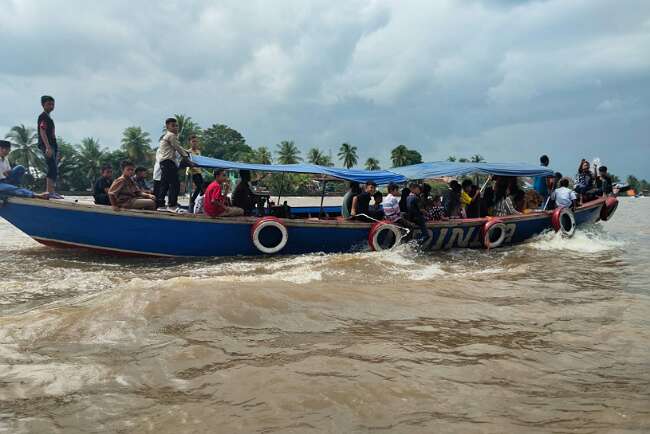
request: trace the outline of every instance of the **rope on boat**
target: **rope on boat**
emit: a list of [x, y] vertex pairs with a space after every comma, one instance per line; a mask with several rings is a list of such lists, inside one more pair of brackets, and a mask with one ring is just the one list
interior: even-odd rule
[[367, 215], [362, 213], [363, 214], [356, 214], [355, 217], [358, 216], [362, 216], [367, 218], [375, 222], [384, 224], [392, 226], [398, 228], [399, 230], [404, 232], [404, 233], [400, 238], [397, 243], [401, 243], [402, 239], [403, 239], [408, 236], [411, 231], [409, 228], [407, 228], [391, 223], [386, 222], [382, 220], [379, 220]]

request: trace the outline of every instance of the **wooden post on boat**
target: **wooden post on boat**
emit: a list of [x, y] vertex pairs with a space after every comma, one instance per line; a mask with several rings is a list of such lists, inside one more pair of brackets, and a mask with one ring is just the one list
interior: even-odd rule
[[282, 172], [281, 182], [280, 184], [280, 188], [278, 193], [277, 204], [279, 206], [281, 195], [283, 192], [284, 183], [285, 175], [286, 172]]
[[319, 215], [319, 219], [324, 217], [324, 202], [326, 183], [327, 181], [324, 177], [322, 181], [323, 182], [321, 194], [320, 208]]

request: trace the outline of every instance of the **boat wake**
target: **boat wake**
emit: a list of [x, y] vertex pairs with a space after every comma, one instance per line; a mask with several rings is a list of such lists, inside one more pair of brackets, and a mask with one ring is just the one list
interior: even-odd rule
[[600, 226], [596, 225], [592, 225], [577, 229], [572, 238], [565, 238], [559, 233], [551, 231], [544, 232], [535, 238], [529, 245], [531, 248], [542, 251], [556, 251], [566, 250], [586, 254], [598, 253], [615, 250], [620, 250], [626, 243], [615, 239], [602, 230]]

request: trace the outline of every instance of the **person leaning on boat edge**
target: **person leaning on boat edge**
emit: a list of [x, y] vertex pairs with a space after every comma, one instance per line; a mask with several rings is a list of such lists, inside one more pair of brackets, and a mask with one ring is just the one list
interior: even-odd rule
[[135, 167], [133, 162], [126, 160], [121, 163], [122, 171], [122, 175], [115, 180], [108, 191], [109, 198], [114, 211], [119, 211], [122, 209], [143, 209], [154, 210], [156, 207], [155, 197], [153, 195], [143, 192], [136, 184], [133, 178]]
[[[160, 167], [161, 173], [160, 187], [156, 200], [158, 204], [164, 203], [165, 198], [168, 194], [168, 210], [175, 212], [182, 212], [182, 210], [178, 205], [178, 197], [180, 189], [180, 183], [178, 171], [181, 167], [177, 164], [177, 154], [187, 162], [189, 158], [189, 154], [180, 144], [178, 137], [179, 127], [176, 118], [168, 118], [165, 122], [166, 132], [161, 138], [159, 146]], [[189, 162], [185, 164], [192, 166]], [[184, 166], [182, 161], [180, 166]]]
[[108, 192], [113, 182], [112, 178], [113, 174], [112, 166], [109, 164], [104, 164], [100, 170], [100, 177], [95, 183], [93, 191], [94, 203], [100, 205], [111, 205], [110, 198], [109, 200]]
[[43, 111], [39, 116], [37, 120], [37, 131], [38, 147], [43, 153], [47, 167], [46, 182], [46, 189], [49, 197], [53, 199], [62, 199], [64, 197], [55, 192], [56, 184], [58, 177], [58, 166], [59, 154], [54, 122], [49, 114], [55, 109], [55, 102], [54, 98], [48, 95], [41, 96], [41, 103]]

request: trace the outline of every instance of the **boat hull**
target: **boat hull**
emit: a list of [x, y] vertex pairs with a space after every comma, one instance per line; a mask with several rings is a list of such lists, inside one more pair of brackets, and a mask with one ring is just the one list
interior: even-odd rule
[[[0, 210], [0, 216], [34, 239], [44, 244], [59, 247], [75, 247], [126, 255], [153, 256], [198, 257], [261, 255], [252, 242], [251, 229], [257, 218], [220, 218], [214, 219], [198, 216], [133, 210], [115, 211], [108, 207], [62, 201], [46, 201], [35, 199], [9, 198], [4, 200]], [[368, 249], [368, 235], [371, 224], [334, 219], [329, 220], [281, 219], [288, 232], [288, 242], [280, 253], [287, 254], [350, 252]], [[455, 248], [482, 248], [481, 228], [487, 219], [468, 219], [429, 223], [428, 227], [432, 233], [432, 242], [425, 247], [432, 250]], [[507, 230], [505, 244], [520, 243], [551, 228], [551, 212], [504, 217]], [[577, 225], [598, 221], [604, 200], [598, 200], [578, 209], [575, 214]]]

